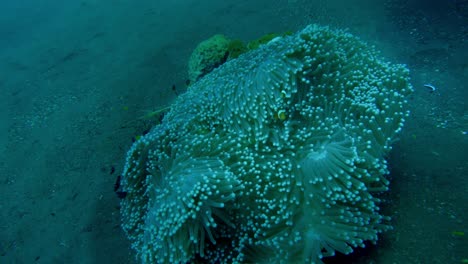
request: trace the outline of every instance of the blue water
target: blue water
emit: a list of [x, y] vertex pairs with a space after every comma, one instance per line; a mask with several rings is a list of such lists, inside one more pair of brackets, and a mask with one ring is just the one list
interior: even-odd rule
[[[217, 33], [247, 41], [271, 32], [297, 31], [311, 22], [346, 29], [372, 44], [393, 62], [408, 64], [415, 91], [410, 99], [411, 115], [389, 158], [391, 189], [384, 197], [383, 211], [391, 216], [394, 229], [383, 234], [377, 245], [346, 256], [329, 259], [325, 263], [462, 263], [468, 259], [467, 219], [468, 161], [468, 116], [466, 103], [468, 96], [468, 1], [377, 0], [325, 1], [306, 0], [212, 1], [179, 0], [173, 1], [92, 1], [25, 1], [4, 0], [0, 4], [0, 177], [0, 263], [135, 263], [134, 253], [120, 227], [119, 201], [113, 190], [116, 177], [122, 170], [126, 151], [131, 146], [133, 138], [147, 130], [157, 121], [143, 117], [150, 111], [169, 105], [176, 97], [186, 89], [187, 63], [191, 53], [199, 42]], [[426, 87], [427, 83], [437, 89], [433, 92]]]

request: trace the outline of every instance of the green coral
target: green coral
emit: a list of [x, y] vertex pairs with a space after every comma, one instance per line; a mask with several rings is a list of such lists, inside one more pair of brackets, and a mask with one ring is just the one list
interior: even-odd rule
[[364, 241], [377, 242], [380, 233], [389, 229], [388, 217], [381, 215], [379, 194], [388, 189], [386, 156], [409, 114], [407, 98], [412, 91], [406, 66], [386, 62], [375, 50], [347, 32], [311, 25], [298, 33], [278, 39], [225, 63], [190, 86], [186, 93], [179, 96], [162, 122], [133, 144], [128, 153], [122, 177], [122, 189], [129, 194], [121, 202], [122, 226], [131, 241], [139, 259], [144, 263], [320, 263], [324, 257], [331, 257], [337, 252], [349, 254], [357, 247], [364, 247]]
[[229, 46], [231, 41], [223, 35], [219, 34], [213, 36], [206, 40], [201, 42], [195, 49], [192, 53], [189, 60], [188, 69], [189, 78], [191, 83], [196, 81], [226, 61], [228, 57]]

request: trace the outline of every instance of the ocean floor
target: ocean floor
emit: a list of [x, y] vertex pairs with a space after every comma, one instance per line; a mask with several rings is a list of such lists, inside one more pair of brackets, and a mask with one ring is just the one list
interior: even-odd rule
[[[383, 211], [392, 217], [393, 229], [383, 234], [377, 245], [358, 250], [354, 254], [324, 261], [331, 263], [468, 263], [468, 257], [468, 150], [468, 1], [339, 0], [323, 1], [308, 0], [206, 1], [184, 0], [164, 1], [94, 0], [70, 1], [8, 1], [0, 3], [0, 159], [0, 263], [136, 263], [130, 245], [120, 227], [119, 200], [113, 190], [116, 177], [122, 172], [126, 152], [135, 138], [158, 121], [144, 118], [148, 112], [168, 105], [186, 89], [187, 63], [191, 52], [200, 41], [218, 33], [248, 41], [270, 32], [297, 31], [311, 22], [346, 29], [375, 46], [391, 61], [409, 65], [415, 91], [410, 100], [412, 114], [389, 157], [391, 186], [384, 198]], [[426, 84], [437, 88], [433, 92]]]

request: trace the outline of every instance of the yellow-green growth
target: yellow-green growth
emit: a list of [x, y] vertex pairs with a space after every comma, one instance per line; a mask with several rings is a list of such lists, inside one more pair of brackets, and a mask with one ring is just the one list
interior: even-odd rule
[[464, 236], [464, 232], [460, 231], [452, 231], [452, 235], [457, 236]]
[[270, 33], [263, 36], [248, 43], [247, 46], [249, 49], [250, 50], [257, 49], [259, 46], [267, 43], [276, 37], [280, 35], [276, 33]]
[[237, 40], [232, 40], [229, 44], [228, 48], [229, 52], [228, 60], [237, 58], [238, 57], [242, 54], [248, 51], [247, 47], [241, 40], [235, 39]]
[[248, 49], [251, 50], [257, 49], [260, 46], [264, 44], [266, 44], [272, 40], [277, 37], [282, 37], [290, 35], [292, 35], [292, 32], [288, 31], [287, 32], [281, 33], [271, 33], [264, 35], [261, 37], [248, 43], [247, 46]]

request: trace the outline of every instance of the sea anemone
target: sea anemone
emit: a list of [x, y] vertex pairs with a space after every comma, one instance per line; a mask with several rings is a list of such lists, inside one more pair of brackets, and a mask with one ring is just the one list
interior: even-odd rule
[[363, 247], [365, 241], [376, 242], [380, 233], [390, 228], [388, 217], [380, 215], [378, 194], [388, 189], [386, 155], [408, 115], [406, 97], [412, 90], [409, 81], [409, 72], [404, 66], [385, 62], [377, 52], [349, 33], [315, 25], [310, 25], [298, 33], [280, 38], [223, 64], [190, 86], [187, 92], [178, 97], [161, 123], [133, 144], [128, 153], [122, 180], [122, 187], [128, 194], [122, 201], [122, 226], [130, 239], [139, 259], [144, 263], [178, 263], [195, 262], [218, 263], [254, 262], [295, 263], [321, 263], [322, 258], [334, 255], [336, 251], [347, 255], [356, 247]]

